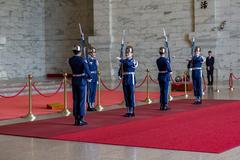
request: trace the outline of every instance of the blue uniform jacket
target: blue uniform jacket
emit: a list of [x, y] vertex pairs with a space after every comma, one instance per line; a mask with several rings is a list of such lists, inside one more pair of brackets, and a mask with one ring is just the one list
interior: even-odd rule
[[136, 84], [135, 71], [136, 67], [137, 69], [138, 63], [138, 62], [132, 58], [130, 59], [124, 59], [120, 60], [120, 62], [123, 67], [123, 71], [122, 75], [123, 79], [123, 85], [134, 85]]
[[[76, 84], [77, 85], [86, 85], [87, 83], [87, 79], [91, 79], [91, 75], [88, 64], [87, 59], [86, 61], [83, 57], [76, 55], [72, 57], [69, 60], [69, 64], [72, 70], [73, 77], [72, 78], [72, 83]], [[75, 77], [74, 75], [79, 75]]]
[[170, 72], [172, 72], [169, 61], [166, 57], [161, 57], [156, 60], [158, 61], [156, 61], [159, 72], [158, 75], [158, 79], [159, 81], [163, 81], [165, 82], [170, 81]]
[[203, 62], [204, 64], [205, 58], [202, 56], [198, 56], [194, 55], [192, 59], [192, 78], [197, 79], [202, 77], [202, 69], [201, 69]]
[[88, 55], [88, 59], [89, 69], [91, 73], [92, 81], [93, 82], [97, 82], [98, 80], [97, 72], [98, 70], [98, 62], [95, 57], [94, 59], [92, 56]]

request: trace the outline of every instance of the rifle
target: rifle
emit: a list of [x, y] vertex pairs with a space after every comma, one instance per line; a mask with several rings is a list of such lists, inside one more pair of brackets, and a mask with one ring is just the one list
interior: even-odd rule
[[[191, 56], [193, 59], [194, 54], [195, 46], [195, 37], [192, 38], [191, 51]], [[193, 65], [192, 60], [191, 58], [191, 61], [190, 59], [188, 63], [190, 64], [188, 64], [188, 68], [191, 69]]]
[[168, 40], [165, 29], [163, 28], [164, 42], [164, 47], [166, 48], [168, 56], [169, 62], [170, 64], [171, 62], [170, 49], [169, 50]]
[[195, 48], [195, 37], [192, 38], [191, 52], [191, 56], [193, 57]]
[[84, 59], [86, 59], [86, 51], [85, 42], [85, 38], [84, 34], [82, 30], [81, 24], [79, 23], [80, 36], [80, 40], [79, 44], [80, 44]]
[[125, 30], [123, 30], [122, 35], [120, 49], [120, 58], [123, 59], [124, 46], [125, 38]]
[[[124, 50], [125, 36], [125, 30], [123, 30], [122, 33], [121, 41], [120, 50], [120, 58], [123, 59]], [[123, 70], [123, 66], [121, 63], [119, 70], [119, 74], [118, 72], [119, 77], [123, 78], [122, 77]]]

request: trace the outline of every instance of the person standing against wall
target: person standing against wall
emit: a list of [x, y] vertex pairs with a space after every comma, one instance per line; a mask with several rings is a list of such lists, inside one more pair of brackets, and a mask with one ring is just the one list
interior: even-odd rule
[[208, 57], [206, 59], [206, 67], [207, 73], [208, 85], [213, 85], [213, 78], [214, 64], [214, 57], [212, 55], [212, 51], [208, 51]]

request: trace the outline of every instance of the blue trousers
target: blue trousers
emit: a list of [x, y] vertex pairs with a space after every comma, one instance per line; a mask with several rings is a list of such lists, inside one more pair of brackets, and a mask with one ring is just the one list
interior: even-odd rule
[[125, 102], [126, 107], [128, 107], [130, 112], [133, 112], [135, 105], [135, 86], [133, 85], [123, 85], [123, 89]]
[[74, 84], [73, 82], [72, 86], [73, 100], [73, 115], [76, 117], [84, 116], [86, 113], [85, 107], [86, 103], [87, 87], [86, 85], [82, 85]]
[[193, 84], [194, 90], [194, 96], [197, 97], [201, 98], [202, 96], [202, 86], [201, 77], [192, 77]]
[[88, 95], [87, 102], [90, 103], [95, 103], [96, 92], [97, 86], [97, 81], [95, 82], [88, 82]]
[[161, 106], [166, 106], [168, 103], [168, 95], [169, 81], [161, 80], [159, 80], [160, 92], [160, 102]]

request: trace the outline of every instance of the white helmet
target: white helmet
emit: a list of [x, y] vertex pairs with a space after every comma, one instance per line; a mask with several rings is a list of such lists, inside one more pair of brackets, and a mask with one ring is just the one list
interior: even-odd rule
[[74, 45], [72, 49], [74, 51], [79, 51], [80, 52], [81, 51], [81, 47], [78, 45]]

